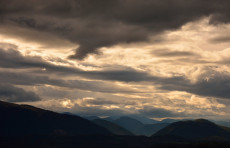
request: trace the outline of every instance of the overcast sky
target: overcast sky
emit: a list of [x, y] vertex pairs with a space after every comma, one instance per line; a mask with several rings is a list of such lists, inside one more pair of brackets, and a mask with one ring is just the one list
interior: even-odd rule
[[81, 115], [92, 115], [105, 116], [134, 114], [158, 119], [167, 118], [197, 118], [220, 119], [230, 119], [230, 13], [229, 8], [230, 2], [225, 0], [101, 0], [0, 0], [0, 100], [17, 103], [28, 104], [43, 108], [60, 112], [69, 112]]

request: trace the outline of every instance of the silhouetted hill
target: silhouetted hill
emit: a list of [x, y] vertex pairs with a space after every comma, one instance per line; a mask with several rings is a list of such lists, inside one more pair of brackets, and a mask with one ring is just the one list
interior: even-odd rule
[[71, 115], [55, 113], [55, 112], [45, 110], [31, 106], [27, 105], [19, 105], [0, 101], [0, 120], [1, 118], [0, 127], [0, 136], [12, 136], [35, 135], [95, 135], [93, 134], [108, 135], [112, 133], [105, 129], [83, 118]]
[[[132, 134], [139, 135], [150, 136], [154, 134], [161, 129], [170, 124], [168, 123], [162, 123], [159, 121], [147, 118], [147, 117], [131, 115], [132, 116], [120, 116], [122, 117], [116, 116], [112, 116], [104, 118], [102, 118], [95, 116], [81, 116], [84, 118], [88, 120], [93, 121], [99, 119], [98, 121], [101, 121], [100, 123], [98, 122], [98, 124], [103, 124], [99, 126], [101, 126], [107, 129], [113, 133], [119, 135], [134, 135]], [[127, 127], [130, 128], [130, 123], [133, 124], [132, 131], [128, 130]], [[74, 115], [75, 114], [67, 113], [63, 113], [66, 114]], [[147, 123], [152, 123], [150, 124], [145, 124]], [[122, 132], [121, 130], [120, 128], [122, 128]], [[103, 121], [99, 120], [102, 119]], [[107, 121], [109, 122], [104, 122]]]
[[147, 137], [141, 136], [127, 136], [107, 135], [84, 135], [80, 136], [28, 136], [24, 137], [20, 136], [16, 137], [0, 137], [0, 148], [149, 148], [148, 143], [149, 139]]
[[69, 112], [64, 112], [61, 114], [72, 115], [76, 115]]
[[97, 119], [93, 120], [93, 122], [100, 126], [105, 128], [114, 134], [119, 135], [133, 135], [131, 132], [124, 128], [120, 126], [109, 121], [108, 121], [101, 119]]
[[214, 123], [204, 119], [197, 119], [199, 120], [185, 121], [181, 121], [173, 123], [157, 132], [154, 136], [167, 136], [182, 137], [186, 139], [195, 140], [202, 140], [215, 138], [216, 139], [225, 140], [223, 139], [228, 140], [230, 137], [230, 135], [229, 128], [225, 127], [219, 126]]
[[[229, 138], [229, 128], [220, 126], [203, 119], [192, 121], [182, 121], [171, 124], [158, 132], [153, 137], [139, 136], [115, 135], [103, 128], [85, 119], [76, 116], [61, 114], [41, 109], [27, 105], [19, 105], [2, 102], [0, 100], [0, 148], [74, 148], [146, 148], [217, 148], [230, 148], [230, 142], [221, 139]], [[119, 121], [134, 121], [134, 126], [143, 124], [135, 121], [135, 120], [124, 117]], [[112, 124], [108, 124], [110, 128]], [[100, 123], [101, 125], [101, 118]]]
[[133, 133], [137, 132], [135, 131], [137, 130], [143, 126], [144, 124], [137, 120], [129, 117], [124, 117], [126, 116], [122, 117], [121, 117], [113, 121], [116, 125], [117, 124], [130, 131]]
[[141, 135], [150, 136], [154, 134], [165, 127], [169, 125], [169, 123], [158, 123], [156, 124], [146, 124], [144, 125], [140, 128], [136, 130], [135, 134], [137, 135]]

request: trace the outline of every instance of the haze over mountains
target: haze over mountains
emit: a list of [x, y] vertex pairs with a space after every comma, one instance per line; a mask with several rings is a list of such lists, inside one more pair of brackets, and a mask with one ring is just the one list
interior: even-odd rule
[[[146, 117], [134, 115], [129, 115], [131, 116], [112, 116], [108, 117], [88, 116], [81, 116], [84, 118], [91, 121], [96, 122], [101, 126], [107, 129], [113, 133], [115, 134], [122, 135], [131, 135], [129, 134], [138, 135], [151, 136], [153, 135], [165, 127], [171, 124], [172, 123], [180, 121], [184, 121], [193, 120], [191, 119], [180, 119], [182, 120], [176, 119], [169, 119], [171, 118], [160, 120], [162, 121], [151, 119]], [[230, 127], [230, 122], [226, 121], [218, 121], [213, 120], [212, 122], [223, 126]], [[67, 113], [63, 113], [65, 114], [69, 114], [73, 115], [75, 114]], [[119, 131], [114, 131], [114, 129], [116, 129]]]
[[[172, 123], [180, 121], [188, 121], [193, 119], [180, 119], [182, 120], [177, 119], [173, 119], [167, 118], [169, 119], [164, 119], [160, 121], [148, 118], [141, 116], [135, 116], [131, 115], [129, 116], [114, 116], [103, 118], [101, 118], [97, 116], [82, 116], [85, 118], [91, 121], [99, 119], [108, 121], [126, 129], [131, 132], [135, 135], [140, 135], [151, 136], [160, 130], [169, 125]], [[229, 121], [213, 120], [209, 120], [217, 124], [223, 126], [230, 127], [230, 123]]]
[[101, 119], [95, 119], [91, 121], [95, 122], [94, 123], [100, 126], [105, 128], [114, 134], [119, 135], [132, 135], [134, 134], [125, 128], [122, 127], [124, 126], [120, 126], [112, 122]]
[[[130, 131], [125, 135], [129, 135], [129, 133], [131, 133], [135, 135], [141, 135], [150, 136], [152, 135], [161, 129], [165, 127], [171, 123], [172, 122], [167, 122], [167, 120], [158, 121], [144, 117], [136, 116], [128, 116], [114, 117], [110, 117], [102, 118], [95, 116], [86, 116], [83, 118], [85, 118], [92, 121], [98, 121], [98, 120], [109, 123], [110, 123], [111, 126], [112, 124], [127, 130], [128, 131]], [[173, 119], [172, 121], [174, 121]]]

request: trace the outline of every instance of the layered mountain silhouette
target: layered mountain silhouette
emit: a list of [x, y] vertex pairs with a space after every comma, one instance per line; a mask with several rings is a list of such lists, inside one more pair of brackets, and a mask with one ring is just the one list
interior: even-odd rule
[[[110, 117], [104, 118], [102, 119], [113, 123], [131, 132], [136, 135], [140, 135], [151, 136], [157, 132], [161, 129], [169, 125], [169, 123], [165, 123], [165, 121], [163, 122], [151, 119], [145, 118], [147, 117], [131, 116], [122, 116], [120, 117], [114, 118], [116, 117]], [[151, 123], [152, 124], [147, 124], [147, 123]], [[173, 121], [172, 119], [171, 121]]]
[[[54, 148], [65, 147], [72, 148], [76, 147], [83, 148], [89, 148], [96, 147], [105, 148], [109, 147], [114, 148], [146, 148], [177, 147], [181, 148], [186, 147], [190, 148], [211, 147], [227, 148], [230, 147], [230, 128], [218, 125], [214, 123], [204, 119], [174, 122], [175, 123], [145, 124], [129, 117], [123, 117], [113, 120], [116, 124], [110, 122], [102, 119], [97, 119], [90, 121], [74, 115], [68, 114], [61, 114], [27, 105], [19, 105], [0, 101], [0, 147], [17, 148], [17, 147], [28, 148], [34, 148], [49, 147]], [[144, 128], [145, 134], [158, 126], [162, 129], [150, 137], [142, 136], [135, 136], [130, 132], [121, 126], [134, 130]], [[164, 124], [165, 128], [160, 124]]]
[[130, 131], [134, 133], [140, 128], [144, 125], [143, 123], [135, 119], [128, 117], [124, 117], [126, 116], [122, 117], [121, 117], [113, 121], [115, 123], [120, 126], [121, 126]]
[[108, 121], [101, 119], [97, 119], [93, 120], [94, 123], [100, 126], [105, 128], [114, 134], [119, 135], [133, 135], [131, 132], [124, 128], [120, 126], [109, 121]]
[[[97, 121], [99, 125], [107, 129], [113, 133], [115, 134], [122, 135], [133, 135], [131, 134], [138, 135], [151, 136], [157, 132], [161, 129], [165, 127], [174, 121], [178, 121], [179, 120], [168, 119], [162, 120], [164, 121], [159, 121], [147, 118], [148, 117], [137, 116], [131, 115], [133, 116], [114, 116], [103, 118], [102, 118], [95, 116], [83, 116], [84, 118], [94, 122], [95, 121]], [[118, 132], [115, 130], [114, 129], [120, 130]]]
[[81, 116], [84, 118], [91, 121], [96, 119], [100, 119], [100, 117], [94, 116]]
[[[105, 120], [110, 121], [114, 121], [118, 119], [123, 117], [127, 117], [137, 120], [142, 123], [145, 124], [152, 124], [161, 123], [161, 121], [156, 120], [148, 118], [148, 117], [136, 115], [128, 115], [126, 116], [111, 116], [103, 118]], [[87, 117], [86, 117], [87, 119], [89, 118]]]
[[199, 120], [185, 121], [181, 121], [173, 123], [162, 129], [155, 134], [154, 135], [155, 137], [159, 136], [168, 137], [180, 137], [186, 139], [192, 140], [196, 140], [215, 139], [230, 140], [230, 128], [225, 127], [217, 125], [214, 123], [204, 119], [197, 119]]
[[18, 105], [4, 102], [0, 101], [0, 120], [1, 118], [0, 127], [0, 136], [12, 136], [35, 135], [111, 135], [112, 133], [106, 129], [91, 122], [83, 118], [71, 115], [55, 113], [55, 112], [45, 110], [31, 106], [27, 105]]
[[135, 115], [130, 115], [129, 117], [137, 120], [144, 124], [152, 124], [161, 123], [161, 121], [156, 120], [148, 118], [143, 116]]

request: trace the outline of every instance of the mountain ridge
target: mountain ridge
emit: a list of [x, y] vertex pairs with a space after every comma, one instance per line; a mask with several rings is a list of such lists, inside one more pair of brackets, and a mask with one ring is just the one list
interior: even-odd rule
[[213, 137], [220, 137], [227, 140], [228, 139], [230, 138], [230, 129], [226, 127], [220, 126], [212, 122], [205, 119], [197, 119], [195, 120], [181, 121], [175, 122], [171, 124], [160, 130], [152, 136], [174, 136], [181, 137], [192, 140], [197, 139], [207, 139]]
[[97, 125], [83, 118], [76, 116], [72, 115], [60, 114], [55, 112], [42, 109], [28, 105], [19, 105], [0, 101], [0, 113], [1, 121], [5, 121], [0, 123], [0, 136], [29, 135], [78, 135], [103, 134], [107, 135], [113, 134], [104, 128]]
[[114, 134], [119, 135], [133, 135], [133, 133], [122, 127], [112, 122], [106, 120], [100, 119], [93, 119], [95, 120], [91, 120], [98, 125], [103, 127], [105, 128]]

